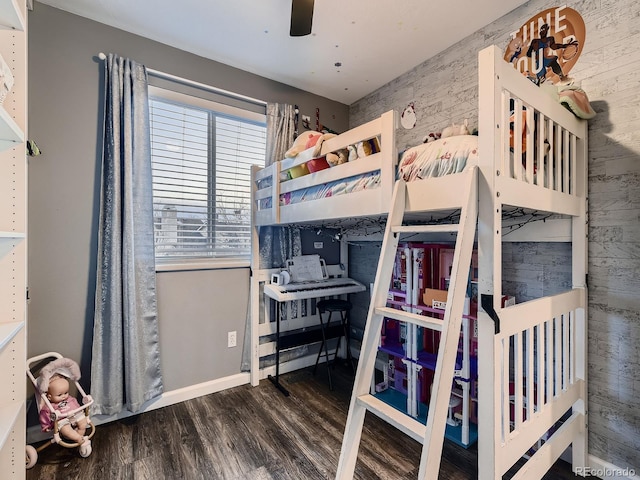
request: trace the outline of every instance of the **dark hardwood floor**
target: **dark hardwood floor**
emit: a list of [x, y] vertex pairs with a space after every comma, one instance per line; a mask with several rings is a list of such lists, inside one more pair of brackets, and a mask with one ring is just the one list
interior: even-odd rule
[[[286, 398], [266, 379], [258, 387], [242, 386], [97, 427], [93, 442], [93, 452], [89, 458], [81, 458], [76, 451], [53, 445], [40, 452], [37, 464], [27, 472], [27, 480], [120, 479], [151, 480], [168, 479], [211, 480], [215, 479], [292, 480], [334, 479], [336, 471], [353, 381], [352, 369], [337, 364], [332, 369], [334, 392], [328, 388], [326, 367], [320, 366], [315, 377], [309, 369], [282, 375], [281, 380], [292, 393]], [[386, 479], [395, 480], [416, 479], [421, 445], [369, 413], [366, 419], [354, 478], [364, 480]], [[477, 449], [473, 447], [466, 450], [446, 440], [439, 478], [447, 480], [476, 479]], [[546, 480], [576, 479], [566, 462], [559, 461], [547, 475]]]

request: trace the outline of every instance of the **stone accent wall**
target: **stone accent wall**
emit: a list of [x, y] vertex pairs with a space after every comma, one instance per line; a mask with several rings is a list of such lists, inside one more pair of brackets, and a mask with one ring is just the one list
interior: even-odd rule
[[349, 276], [359, 281], [367, 286], [367, 291], [350, 296], [353, 306], [351, 314], [351, 331], [354, 342], [354, 346], [358, 346], [362, 338], [367, 317], [371, 294], [370, 290], [370, 286], [374, 281], [381, 249], [381, 242], [378, 241], [374, 242], [358, 242], [349, 246]]
[[[587, 92], [597, 115], [589, 124], [589, 353], [589, 451], [594, 456], [623, 468], [640, 468], [640, 230], [640, 47], [640, 9], [635, 0], [583, 0], [564, 3], [582, 15], [586, 25], [585, 47], [571, 74]], [[558, 4], [545, 1], [532, 0], [355, 103], [350, 108], [350, 126], [356, 126], [393, 108], [400, 114], [409, 101], [415, 103], [417, 122], [415, 129], [398, 131], [398, 151], [421, 142], [428, 133], [440, 131], [452, 122], [459, 123], [468, 118], [471, 128], [483, 129], [477, 125], [477, 52], [490, 44], [506, 47], [510, 33], [535, 14]], [[505, 291], [513, 290], [519, 301], [566, 289], [570, 271], [570, 248], [553, 244], [551, 248], [527, 243], [505, 245]], [[368, 254], [359, 247], [352, 248], [351, 271], [355, 275], [360, 264], [368, 266], [375, 250], [375, 245]]]

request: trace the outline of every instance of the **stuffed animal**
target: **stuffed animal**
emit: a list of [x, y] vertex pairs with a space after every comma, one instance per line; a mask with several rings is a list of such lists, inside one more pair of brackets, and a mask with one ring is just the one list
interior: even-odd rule
[[423, 139], [423, 143], [426, 143], [434, 141], [440, 138], [441, 137], [441, 133], [429, 133], [429, 135], [424, 137]]
[[[306, 143], [305, 149], [309, 149], [313, 147], [317, 147], [321, 144], [321, 140], [323, 136], [323, 134], [318, 132], [314, 132], [314, 134], [310, 135], [310, 136]], [[315, 148], [314, 150], [314, 155], [315, 153]]]
[[[289, 150], [285, 153], [285, 157], [290, 158], [296, 157], [300, 153], [310, 147], [306, 147], [308, 143], [313, 142], [314, 138], [316, 142], [322, 134], [319, 132], [309, 130], [302, 133], [296, 138], [293, 144]], [[310, 146], [316, 145], [314, 144]]]
[[348, 160], [349, 162], [354, 161], [358, 159], [357, 149], [355, 145], [350, 145], [347, 147], [348, 151]]
[[345, 163], [349, 160], [349, 153], [348, 149], [344, 148], [338, 150], [334, 152], [328, 153], [326, 156], [326, 160], [328, 164], [332, 167]]
[[319, 157], [321, 156], [322, 146], [324, 142], [325, 141], [332, 138], [336, 137], [337, 135], [333, 133], [325, 133], [320, 135], [315, 143], [315, 148], [313, 152], [313, 156], [315, 157]]
[[470, 133], [468, 129], [468, 121], [466, 118], [463, 123], [464, 124], [459, 125], [455, 124], [455, 123], [445, 128], [441, 133], [440, 138], [445, 138], [453, 136], [462, 135], [469, 135]]
[[378, 140], [375, 136], [374, 138], [361, 142], [357, 143], [357, 150], [358, 158], [362, 158], [378, 152], [380, 151], [380, 148]]

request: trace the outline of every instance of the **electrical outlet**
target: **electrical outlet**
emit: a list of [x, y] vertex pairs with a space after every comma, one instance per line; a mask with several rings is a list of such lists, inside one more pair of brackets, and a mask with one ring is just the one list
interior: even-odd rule
[[229, 332], [228, 333], [228, 348], [235, 347], [237, 346], [237, 332], [235, 331], [231, 331]]

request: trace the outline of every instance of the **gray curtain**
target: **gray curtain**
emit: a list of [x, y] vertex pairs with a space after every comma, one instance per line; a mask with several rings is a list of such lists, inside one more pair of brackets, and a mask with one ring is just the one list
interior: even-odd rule
[[265, 164], [268, 166], [277, 161], [284, 159], [286, 151], [291, 147], [295, 138], [295, 106], [285, 104], [269, 103], [267, 106], [267, 135]]
[[[284, 267], [287, 259], [295, 255], [300, 255], [301, 245], [299, 229], [291, 227], [261, 227], [260, 232], [260, 268], [277, 268]], [[270, 165], [274, 162], [285, 158], [285, 153], [291, 146], [295, 138], [295, 110], [293, 106], [284, 104], [276, 104], [268, 103], [267, 108], [267, 143], [266, 166]]]
[[[266, 112], [267, 118], [265, 166], [269, 166], [274, 162], [285, 158], [285, 153], [291, 146], [295, 138], [295, 109], [293, 105], [268, 103]], [[301, 254], [301, 239], [299, 229], [291, 227], [276, 227], [269, 226], [260, 228], [259, 236], [260, 240], [259, 263], [261, 269], [284, 267], [287, 259]], [[246, 371], [250, 370], [250, 350], [251, 346], [250, 325], [250, 309], [249, 307], [245, 328], [244, 345], [242, 357], [241, 370]]]
[[160, 362], [156, 296], [149, 117], [147, 73], [145, 67], [130, 60], [109, 54], [105, 62], [105, 110], [96, 288], [91, 371], [91, 389], [95, 413], [114, 415], [126, 409], [134, 413], [140, 410], [143, 403], [162, 394], [163, 389]]

